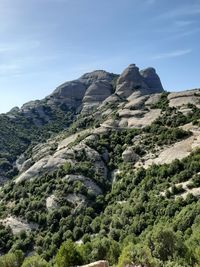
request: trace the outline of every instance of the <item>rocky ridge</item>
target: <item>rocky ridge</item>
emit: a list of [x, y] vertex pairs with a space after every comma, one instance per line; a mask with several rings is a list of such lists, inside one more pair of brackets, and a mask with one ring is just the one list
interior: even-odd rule
[[[139, 68], [135, 64], [131, 64], [120, 76], [116, 74], [111, 73], [101, 70], [94, 71], [90, 73], [85, 74], [76, 80], [64, 83], [56, 88], [53, 93], [42, 100], [31, 101], [23, 105], [21, 109], [17, 108], [12, 109], [9, 113], [9, 115], [20, 112], [27, 116], [31, 116], [31, 113], [38, 112], [41, 118], [48, 121], [48, 116], [45, 111], [44, 104], [48, 106], [65, 105], [69, 108], [73, 108], [84, 111], [89, 111], [93, 109], [93, 107], [98, 107], [100, 104], [114, 93], [118, 96], [123, 97], [123, 96], [127, 97], [134, 93], [142, 95], [147, 94], [147, 95], [162, 92], [163, 88], [155, 69], [149, 68], [139, 71]], [[116, 80], [116, 91], [113, 85], [113, 81]]]
[[[42, 105], [45, 103], [49, 105], [65, 104], [68, 108], [74, 108], [82, 110], [81, 117], [91, 113], [89, 111], [94, 110], [92, 117], [101, 118], [101, 126], [94, 130], [87, 129], [83, 131], [83, 135], [87, 133], [91, 137], [97, 132], [96, 137], [101, 131], [106, 132], [110, 129], [118, 129], [141, 128], [146, 127], [161, 116], [161, 108], [152, 108], [159, 102], [161, 95], [164, 91], [159, 78], [154, 68], [149, 68], [139, 71], [139, 69], [135, 64], [131, 64], [124, 70], [120, 76], [103, 71], [95, 71], [84, 75], [74, 81], [65, 83], [58, 87], [51, 95], [40, 101], [32, 101], [23, 105], [21, 109], [15, 108], [8, 113], [8, 116], [14, 112], [22, 113], [28, 116], [37, 109], [40, 116], [47, 121], [49, 118], [44, 112]], [[77, 133], [66, 138], [60, 137], [59, 143], [56, 138], [52, 139], [40, 144], [33, 148], [29, 158], [22, 153], [15, 162], [19, 172], [16, 182], [32, 178], [52, 170], [68, 161], [72, 164], [75, 164], [75, 152], [84, 150], [85, 154], [97, 161], [101, 170], [104, 169], [103, 173], [106, 173], [106, 169], [101, 162], [101, 160], [96, 151], [92, 152], [91, 148], [87, 147], [84, 140], [72, 148], [68, 147], [75, 142], [77, 138], [81, 136], [81, 132], [77, 128]], [[191, 104], [199, 105], [200, 94], [198, 89], [184, 92], [174, 93], [169, 93], [167, 97], [169, 102], [169, 107], [176, 107], [181, 113], [185, 111], [184, 105]], [[127, 149], [123, 155], [130, 154], [131, 148]], [[114, 78], [116, 79], [115, 92], [112, 83]], [[114, 106], [110, 109], [109, 104]], [[137, 158], [133, 154], [132, 158]]]

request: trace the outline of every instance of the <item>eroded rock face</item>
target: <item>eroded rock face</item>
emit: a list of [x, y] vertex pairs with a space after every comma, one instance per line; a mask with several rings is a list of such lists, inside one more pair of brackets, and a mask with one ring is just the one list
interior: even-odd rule
[[126, 68], [120, 76], [117, 82], [117, 85], [116, 92], [119, 96], [127, 98], [128, 97], [135, 92], [137, 97], [138, 96], [148, 94], [158, 93], [163, 91], [163, 88], [159, 78], [157, 74], [156, 73], [155, 69], [151, 68], [146, 69], [139, 72], [139, 68], [134, 64], [130, 64], [128, 68]]
[[[84, 107], [90, 108], [90, 106], [96, 106], [100, 104], [108, 97], [112, 94], [112, 81], [117, 75], [102, 70], [98, 70], [85, 74], [78, 79], [71, 81], [66, 82], [57, 87], [52, 94], [41, 100], [37, 100], [28, 102], [23, 105], [21, 109], [17, 108], [11, 110], [7, 115], [15, 118], [15, 115], [19, 113], [23, 115], [28, 118], [32, 118], [37, 126], [41, 126], [43, 121], [48, 122], [51, 120], [48, 113], [48, 108], [54, 107], [58, 107], [61, 105], [65, 105], [69, 109], [75, 109], [80, 110], [84, 101]], [[34, 114], [38, 114], [38, 119], [35, 118]]]
[[[142, 95], [162, 92], [163, 88], [155, 69], [149, 68], [139, 71], [139, 68], [134, 64], [130, 64], [122, 73], [119, 77], [116, 86], [116, 94], [113, 94], [115, 90], [113, 86], [113, 80], [117, 78], [118, 75], [101, 70], [91, 72], [85, 74], [76, 80], [66, 82], [57, 87], [52, 94], [41, 100], [31, 101], [23, 105], [21, 109], [16, 109], [8, 114], [8, 116], [13, 116], [17, 113], [22, 113], [25, 117], [32, 118], [35, 125], [40, 126], [45, 122], [47, 123], [51, 121], [51, 118], [48, 112], [48, 107], [59, 107], [60, 105], [64, 105], [69, 109], [76, 109], [77, 111], [90, 112], [95, 108], [99, 107], [103, 102], [108, 103], [120, 101], [125, 98], [125, 99], [131, 95], [133, 99]], [[34, 115], [36, 113], [38, 117]]]
[[148, 69], [141, 70], [140, 73], [148, 87], [152, 94], [153, 93], [159, 93], [163, 91], [164, 90], [159, 77], [156, 72], [154, 68], [146, 68]]
[[88, 73], [85, 74], [79, 78], [79, 82], [80, 81], [88, 87], [89, 86], [93, 83], [95, 83], [97, 81], [101, 80], [105, 81], [112, 82], [113, 79], [115, 78], [116, 74], [114, 74], [107, 72], [103, 70], [98, 70]]
[[43, 157], [36, 162], [29, 168], [24, 172], [19, 175], [15, 180], [16, 183], [19, 183], [23, 181], [33, 179], [38, 177], [42, 175], [46, 172], [49, 172], [61, 166], [65, 163], [68, 162], [73, 165], [77, 163], [76, 156], [82, 152], [84, 150], [85, 155], [87, 155], [87, 158], [91, 159], [92, 162], [95, 168], [99, 174], [106, 178], [107, 176], [107, 168], [104, 162], [102, 161], [101, 156], [98, 152], [84, 144], [84, 142], [80, 142], [79, 144], [70, 149], [67, 147], [62, 148], [51, 155], [47, 155]]
[[182, 105], [193, 104], [198, 106], [199, 104], [200, 106], [200, 89], [194, 89], [196, 90], [191, 90], [179, 92], [170, 93], [168, 96], [169, 104], [170, 107], [181, 107]]
[[86, 91], [87, 87], [81, 82], [77, 80], [75, 81], [73, 81], [67, 82], [58, 87], [53, 93], [54, 94], [50, 95], [47, 99], [48, 99], [47, 103], [51, 104], [56, 103], [63, 103], [70, 107], [77, 107], [80, 105]]
[[[117, 78], [117, 75], [100, 70], [85, 74], [78, 79], [73, 81], [67, 82], [59, 86], [51, 95], [40, 101], [32, 101], [23, 105], [20, 111], [16, 109], [16, 112], [20, 112], [29, 116], [36, 111], [40, 118], [48, 121], [50, 116], [46, 110], [51, 105], [59, 107], [60, 104], [64, 104], [68, 107], [73, 107], [80, 110], [83, 106], [82, 112], [90, 112], [94, 108], [99, 108], [95, 114], [96, 117], [104, 114], [105, 119], [101, 124], [101, 129], [118, 128], [141, 128], [146, 126], [159, 117], [161, 111], [155, 109], [147, 108], [147, 101], [154, 102], [159, 100], [159, 94], [150, 100], [150, 96], [153, 97], [155, 92], [162, 92], [163, 90], [160, 80], [154, 69], [150, 68], [140, 71], [136, 65], [132, 64], [126, 68], [117, 80], [116, 89], [114, 93], [113, 80]], [[109, 158], [108, 152], [104, 151], [102, 156], [82, 142], [70, 149], [67, 147], [70, 143], [74, 142], [78, 135], [74, 134], [59, 142], [57, 151], [55, 142], [49, 142], [36, 145], [32, 150], [32, 154], [30, 158], [25, 158], [19, 157], [16, 163], [20, 175], [16, 178], [16, 182], [32, 179], [57, 168], [65, 163], [66, 161], [76, 165], [75, 154], [84, 149], [89, 159], [91, 158], [95, 167], [103, 177], [107, 177], [107, 171], [106, 164]], [[114, 108], [117, 116], [116, 119], [112, 114]], [[40, 122], [34, 121], [36, 124]]]
[[21, 108], [21, 109], [16, 110], [15, 115], [18, 114], [20, 114], [26, 118], [31, 119], [35, 125], [39, 127], [45, 123], [48, 123], [51, 119], [51, 118], [47, 112], [45, 110], [44, 105], [46, 105], [46, 101], [44, 100], [34, 100], [36, 101], [31, 101], [24, 104]]
[[98, 81], [94, 83], [87, 89], [83, 100], [84, 102], [88, 100], [93, 101], [97, 101], [102, 102], [106, 98], [111, 95], [112, 91], [112, 87], [111, 84], [106, 81]]
[[134, 64], [130, 64], [129, 67], [124, 70], [118, 79], [117, 83], [116, 92], [119, 96], [127, 98], [129, 96], [135, 91], [147, 90], [148, 89], [147, 85], [143, 82], [142, 76], [140, 75], [139, 68]]
[[112, 94], [113, 87], [112, 86], [108, 81], [104, 80], [100, 80], [93, 83], [88, 87], [88, 88], [83, 99], [83, 111], [85, 112], [90, 110], [91, 108], [99, 106], [102, 102]]
[[34, 100], [36, 101], [30, 101], [26, 103], [21, 107], [21, 111], [25, 112], [25, 113], [32, 109], [37, 108], [39, 106], [40, 102], [39, 100]]
[[147, 168], [153, 164], [169, 164], [176, 159], [182, 160], [184, 158], [188, 156], [194, 151], [200, 147], [200, 129], [198, 126], [194, 125], [191, 123], [183, 125], [183, 126], [179, 127], [186, 131], [190, 131], [192, 134], [191, 136], [187, 138], [168, 146], [163, 148], [157, 153], [153, 155], [153, 157], [150, 156], [150, 154], [147, 154], [144, 159], [142, 163], [143, 168]]
[[61, 102], [66, 104], [71, 107], [77, 107], [81, 105], [83, 100], [85, 106], [94, 105], [95, 102], [100, 103], [106, 98], [112, 94], [112, 87], [111, 83], [115, 76], [115, 75], [102, 70], [98, 70], [90, 73], [85, 74], [78, 79], [74, 81], [67, 82], [58, 87], [48, 98], [49, 103], [54, 102]]
[[18, 106], [14, 107], [7, 113], [15, 113], [20, 111], [18, 110], [20, 110]]

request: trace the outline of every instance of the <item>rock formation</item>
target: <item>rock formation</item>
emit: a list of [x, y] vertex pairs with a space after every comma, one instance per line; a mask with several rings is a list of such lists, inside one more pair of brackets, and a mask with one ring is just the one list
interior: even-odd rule
[[82, 265], [81, 267], [109, 267], [108, 261], [102, 260], [94, 262], [93, 262], [86, 265]]
[[156, 72], [154, 68], [146, 68], [148, 69], [141, 70], [140, 73], [143, 78], [145, 83], [146, 83], [149, 88], [151, 93], [159, 93], [163, 91], [163, 87], [161, 83], [160, 79]]
[[126, 97], [128, 97], [135, 92], [141, 95], [157, 93], [163, 92], [163, 88], [159, 78], [155, 71], [155, 69], [151, 68], [146, 69], [141, 71], [139, 71], [139, 69], [135, 64], [131, 64], [123, 71], [118, 80], [117, 83], [116, 93], [122, 97], [128, 98]]
[[83, 83], [78, 80], [75, 81], [67, 82], [58, 87], [48, 98], [47, 96], [47, 103], [50, 104], [63, 103], [70, 107], [77, 107], [80, 105], [83, 98], [86, 90], [87, 88]]
[[134, 151], [132, 147], [128, 147], [122, 154], [122, 158], [125, 163], [135, 163], [139, 158], [139, 157]]
[[[132, 63], [120, 76], [100, 70], [85, 74], [78, 79], [60, 85], [53, 93], [42, 100], [31, 101], [23, 105], [21, 109], [15, 108], [8, 113], [0, 116], [0, 225], [9, 226], [16, 237], [10, 237], [10, 248], [6, 246], [8, 233], [1, 230], [1, 236], [5, 241], [6, 249], [13, 249], [22, 244], [27, 249], [26, 253], [40, 252], [46, 257], [53, 257], [61, 243], [71, 238], [78, 244], [91, 242], [84, 253], [91, 253], [85, 262], [98, 258], [105, 259], [118, 253], [117, 242], [125, 240], [127, 234], [132, 233], [140, 239], [144, 236], [149, 237], [156, 222], [165, 222], [168, 228], [170, 217], [170, 227], [190, 234], [194, 224], [187, 224], [191, 213], [195, 223], [198, 214], [198, 198], [200, 198], [200, 168], [199, 164], [200, 150], [200, 90], [193, 90], [176, 93], [163, 92], [161, 81], [153, 68], [141, 70]], [[167, 192], [175, 182], [182, 182], [176, 185], [189, 185], [183, 192]], [[108, 267], [107, 261], [98, 261], [82, 267]], [[176, 198], [184, 197], [183, 205], [177, 205]], [[131, 262], [130, 267], [140, 267]], [[168, 194], [160, 194], [160, 189]], [[182, 222], [186, 221], [186, 229]], [[151, 166], [156, 164], [165, 166]]]
[[112, 86], [108, 81], [100, 80], [91, 84], [86, 91], [85, 95], [83, 99], [83, 110], [84, 112], [89, 111], [94, 107], [98, 107], [102, 102], [112, 94], [112, 90], [113, 90]]
[[34, 113], [38, 113], [38, 119], [34, 118], [34, 119], [35, 124], [40, 125], [41, 123], [40, 119], [46, 122], [50, 121], [51, 119], [47, 113], [47, 109], [44, 107], [56, 107], [61, 105], [65, 105], [69, 109], [73, 108], [85, 112], [90, 112], [102, 104], [107, 98], [110, 103], [109, 98], [117, 100], [116, 96], [117, 95], [125, 99], [135, 92], [141, 95], [156, 93], [159, 93], [163, 91], [162, 85], [158, 76], [154, 68], [149, 68], [139, 71], [139, 68], [135, 64], [131, 64], [128, 68], [125, 69], [117, 80], [116, 89], [116, 95], [113, 94], [115, 90], [112, 83], [114, 79], [116, 79], [118, 75], [101, 70], [91, 72], [85, 74], [76, 80], [66, 82], [56, 88], [53, 93], [42, 100], [31, 101], [23, 105], [21, 109], [16, 108], [10, 111], [11, 114], [16, 113], [23, 113], [26, 117], [30, 118], [34, 117]]

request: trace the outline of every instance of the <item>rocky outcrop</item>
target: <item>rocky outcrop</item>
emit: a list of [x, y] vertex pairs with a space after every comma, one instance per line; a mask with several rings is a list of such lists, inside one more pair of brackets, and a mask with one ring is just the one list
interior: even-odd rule
[[158, 93], [163, 91], [163, 88], [159, 78], [157, 74], [156, 73], [155, 69], [151, 68], [146, 69], [139, 72], [139, 68], [134, 64], [130, 64], [128, 68], [125, 69], [118, 79], [117, 83], [116, 92], [119, 96], [126, 98], [130, 96], [131, 94], [136, 93], [135, 95], [138, 96], [148, 94]]
[[157, 74], [155, 69], [153, 68], [146, 68], [148, 69], [141, 70], [140, 73], [143, 78], [144, 81], [147, 85], [151, 93], [159, 93], [163, 91], [164, 90], [159, 77]]
[[78, 79], [74, 81], [67, 82], [58, 87], [47, 99], [47, 103], [50, 104], [63, 103], [70, 107], [77, 108], [81, 106], [83, 101], [85, 109], [98, 104], [102, 102], [106, 98], [112, 94], [112, 87], [111, 83], [116, 75], [107, 72], [102, 70], [98, 70], [90, 73], [85, 74]]
[[36, 230], [38, 227], [38, 225], [33, 223], [28, 224], [27, 222], [23, 221], [20, 219], [16, 217], [12, 216], [8, 216], [8, 217], [2, 220], [0, 220], [0, 224], [1, 223], [7, 227], [10, 227], [14, 235], [16, 235], [23, 231], [27, 231]]
[[[133, 63], [122, 74], [118, 79], [116, 89], [113, 80], [115, 75], [102, 71], [87, 73], [77, 80], [65, 83], [57, 88], [54, 93], [43, 100], [30, 102], [24, 105], [21, 110], [15, 109], [11, 115], [15, 118], [17, 112], [21, 112], [19, 118], [24, 119], [23, 114], [31, 117], [34, 113], [48, 122], [53, 110], [48, 111], [48, 107], [56, 107], [56, 111], [61, 115], [55, 118], [56, 123], [44, 128], [48, 133], [52, 131], [51, 137], [45, 132], [44, 138], [40, 139], [43, 128], [36, 136], [37, 140], [31, 139], [26, 151], [21, 151], [15, 156], [19, 159], [12, 164], [19, 170], [9, 176], [14, 179], [6, 186], [0, 190], [3, 205], [7, 210], [3, 209], [1, 221], [5, 226], [10, 226], [14, 233], [18, 233], [22, 230], [27, 231], [38, 228], [28, 224], [26, 220], [38, 222], [39, 228], [34, 233], [32, 242], [34, 247], [44, 240], [46, 233], [51, 229], [50, 244], [60, 237], [56, 234], [57, 228], [61, 229], [66, 239], [72, 236], [74, 240], [84, 240], [83, 235], [93, 238], [97, 235], [98, 240], [105, 235], [112, 236], [115, 231], [115, 224], [103, 220], [109, 216], [120, 225], [129, 222], [129, 218], [117, 218], [121, 214], [127, 215], [127, 208], [130, 203], [137, 203], [137, 199], [130, 199], [126, 198], [128, 192], [134, 189], [133, 194], [141, 187], [136, 181], [132, 187], [125, 191], [127, 183], [124, 179], [124, 174], [131, 177], [141, 167], [147, 168], [153, 164], [163, 164], [170, 163], [176, 159], [183, 159], [200, 146], [199, 111], [194, 109], [192, 105], [184, 105], [190, 103], [199, 105], [200, 92], [198, 90], [178, 93], [162, 94], [163, 89], [159, 78], [154, 69], [150, 68], [140, 71]], [[182, 119], [182, 113], [180, 117], [180, 124], [193, 120], [194, 124], [179, 126], [178, 117], [182, 108], [187, 112], [195, 110], [195, 114]], [[69, 124], [62, 120], [62, 116], [69, 113], [67, 107], [72, 107], [76, 109], [69, 117]], [[100, 261], [85, 266], [88, 267], [108, 267], [108, 262]], [[191, 131], [192, 135], [177, 130], [176, 126], [170, 127], [173, 118], [178, 127]], [[200, 187], [186, 191], [200, 198]], [[153, 188], [152, 195], [164, 186], [157, 184]], [[11, 133], [11, 146], [20, 142], [12, 140], [17, 129]], [[168, 101], [170, 106], [181, 107], [179, 108], [168, 109]], [[121, 194], [116, 195], [118, 188], [123, 190]], [[199, 157], [194, 157], [194, 168]], [[21, 217], [13, 217], [19, 211]], [[188, 175], [183, 169], [182, 176]], [[30, 135], [36, 133], [31, 128]], [[8, 216], [7, 209], [13, 214]], [[64, 127], [60, 129], [60, 120]], [[0, 185], [3, 178], [0, 173]], [[39, 123], [34, 116], [34, 123]], [[46, 113], [44, 105], [48, 105]], [[53, 128], [59, 129], [53, 133]], [[127, 228], [127, 233], [133, 230]], [[102, 222], [106, 227], [101, 228]], [[130, 267], [137, 266], [131, 263]], [[89, 114], [94, 107], [94, 112]], [[181, 194], [184, 199], [186, 194]], [[32, 126], [32, 120], [28, 125]], [[179, 139], [179, 135], [185, 137]], [[142, 171], [145, 175], [149, 173]], [[82, 110], [82, 114], [77, 115]], [[22, 132], [23, 128], [17, 132]], [[25, 133], [25, 137], [29, 134]]]
[[200, 89], [196, 89], [194, 90], [190, 90], [181, 92], [177, 92], [171, 93], [168, 95], [169, 105], [171, 107], [181, 107], [182, 105], [193, 104], [199, 106], [200, 106]]
[[7, 113], [11, 114], [14, 114], [20, 111], [19, 107], [17, 106], [15, 107], [14, 107]]
[[56, 151], [51, 155], [51, 154], [46, 155], [37, 161], [29, 168], [24, 172], [23, 172], [16, 178], [15, 182], [18, 183], [27, 180], [33, 179], [42, 175], [46, 172], [49, 172], [61, 166], [65, 163], [68, 162], [73, 165], [77, 163], [76, 157], [79, 155], [81, 156], [82, 151], [88, 159], [90, 159], [93, 164], [93, 165], [97, 172], [105, 178], [107, 177], [107, 168], [101, 157], [99, 153], [82, 142], [80, 142], [80, 143], [76, 145], [71, 149], [66, 146]]
[[141, 75], [140, 76], [139, 68], [134, 64], [130, 64], [129, 67], [124, 70], [118, 79], [116, 89], [116, 93], [121, 97], [126, 98], [136, 91], [146, 90], [146, 92], [148, 88], [147, 86], [144, 82]]
[[42, 100], [37, 100], [26, 103], [20, 109], [16, 108], [8, 113], [8, 116], [15, 118], [16, 114], [21, 114], [28, 118], [31, 118], [37, 126], [41, 126], [44, 122], [47, 123], [51, 121], [51, 117], [48, 111], [53, 108], [58, 108], [62, 105], [69, 109], [76, 109], [77, 111], [90, 112], [95, 108], [100, 106], [103, 102], [108, 103], [119, 101], [121, 101], [133, 94], [133, 99], [138, 96], [162, 92], [163, 88], [155, 69], [150, 68], [140, 71], [138, 67], [134, 64], [132, 64], [127, 68], [125, 69], [119, 77], [116, 84], [116, 92], [113, 94], [115, 90], [113, 86], [113, 82], [117, 77], [118, 75], [101, 70], [91, 72], [85, 74], [76, 80], [66, 82], [57, 87], [54, 92]]
[[145, 103], [146, 108], [147, 107], [152, 107], [150, 106], [155, 105], [159, 102], [161, 95], [161, 93], [156, 93], [158, 94], [153, 94], [149, 96]]
[[136, 163], [134, 162], [138, 161], [139, 157], [135, 152], [132, 147], [128, 147], [122, 154], [122, 158], [125, 163]]
[[68, 194], [66, 197], [67, 201], [68, 201], [75, 205], [79, 206], [85, 202], [86, 198], [84, 195], [80, 194], [79, 194], [73, 193], [75, 194]]
[[[141, 128], [147, 126], [160, 115], [160, 110], [147, 108], [147, 101], [153, 96], [157, 95], [158, 97], [153, 97], [151, 102], [159, 99], [159, 94], [155, 94], [155, 92], [162, 92], [163, 88], [155, 69], [150, 68], [140, 71], [136, 65], [132, 64], [119, 76], [116, 85], [116, 90], [114, 93], [113, 80], [117, 78], [117, 75], [101, 70], [96, 71], [85, 74], [76, 80], [64, 83], [58, 87], [53, 93], [42, 100], [31, 101], [23, 105], [21, 109], [15, 109], [9, 114], [15, 117], [18, 112], [20, 116], [24, 116], [32, 119], [33, 123], [39, 127], [44, 123], [50, 123], [53, 116], [53, 111], [55, 107], [58, 112], [60, 107], [64, 105], [67, 113], [68, 108], [75, 108], [76, 112], [82, 110], [85, 115], [95, 108], [98, 108], [94, 116], [102, 118], [102, 113], [105, 119], [101, 125], [101, 129], [116, 128]], [[92, 159], [95, 167], [103, 177], [107, 177], [107, 170], [105, 164], [109, 157], [108, 152], [104, 151], [104, 155], [98, 155], [98, 153], [83, 143], [81, 143], [71, 149], [67, 148], [69, 144], [74, 142], [81, 133], [61, 139], [56, 145], [56, 142], [52, 142], [41, 143], [34, 147], [31, 154], [25, 157], [22, 156], [18, 158], [16, 165], [19, 171], [19, 175], [16, 179], [16, 182], [32, 179], [61, 166], [67, 161], [72, 164], [76, 163], [75, 157], [76, 151], [85, 150], [88, 157]], [[115, 110], [115, 115], [112, 111]]]
[[36, 100], [34, 101], [30, 101], [26, 103], [21, 107], [21, 112], [22, 110], [25, 114], [26, 113], [31, 110], [39, 107], [37, 106], [40, 106], [41, 102], [40, 100]]
[[46, 208], [50, 211], [58, 208], [58, 199], [54, 196], [56, 195], [53, 195], [49, 196], [46, 200]]
[[161, 110], [159, 109], [153, 109], [151, 110], [146, 111], [142, 110], [128, 111], [125, 113], [120, 113], [121, 118], [120, 119], [119, 123], [119, 127], [126, 128], [142, 128], [152, 124], [151, 123], [157, 119], [158, 119], [161, 114]]
[[66, 82], [57, 87], [52, 94], [41, 100], [37, 100], [28, 102], [23, 105], [20, 110], [18, 107], [13, 109], [6, 115], [14, 119], [15, 119], [17, 114], [21, 114], [27, 118], [31, 118], [37, 126], [41, 126], [44, 122], [48, 123], [51, 119], [48, 112], [50, 108], [58, 108], [62, 105], [64, 105], [69, 109], [76, 109], [80, 111], [83, 103], [83, 110], [88, 110], [92, 107], [100, 104], [108, 97], [112, 94], [113, 87], [112, 86], [112, 82], [116, 75], [102, 70], [97, 70], [83, 75], [79, 79], [71, 81]]
[[79, 81], [86, 85], [88, 88], [92, 83], [96, 83], [94, 82], [101, 80], [105, 81], [112, 82], [112, 80], [118, 75], [111, 73], [107, 72], [103, 70], [97, 70], [89, 73], [87, 73], [83, 75], [79, 78]]
[[99, 260], [101, 261], [97, 261], [86, 265], [82, 265], [81, 267], [109, 267], [109, 266], [108, 262], [104, 260]]
[[193, 134], [191, 136], [176, 143], [166, 147], [162, 148], [159, 152], [155, 154], [153, 158], [149, 157], [149, 155], [146, 155], [145, 158], [149, 158], [150, 159], [145, 159], [142, 164], [144, 168], [148, 168], [150, 166], [154, 164], [170, 164], [173, 160], [178, 159], [180, 160], [188, 156], [194, 151], [200, 147], [200, 129], [198, 126], [192, 125], [192, 122], [181, 127], [184, 131], [189, 131]]
[[112, 94], [113, 87], [112, 86], [108, 81], [104, 80], [99, 80], [101, 81], [96, 81], [96, 82], [91, 84], [87, 90], [83, 99], [83, 108], [82, 112], [86, 112], [93, 108], [98, 106], [107, 98]]
[[65, 104], [69, 107], [71, 108], [73, 107], [77, 108], [80, 105], [85, 93], [87, 88], [85, 84], [84, 84], [78, 80], [74, 81], [67, 82], [61, 85], [48, 97], [47, 98], [47, 104], [51, 104], [49, 105], [56, 104]]

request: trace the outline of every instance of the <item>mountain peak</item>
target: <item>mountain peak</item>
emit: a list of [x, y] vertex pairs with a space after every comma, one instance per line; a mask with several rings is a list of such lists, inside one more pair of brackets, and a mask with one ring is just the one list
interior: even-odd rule
[[112, 80], [114, 75], [116, 75], [111, 73], [110, 73], [104, 70], [97, 70], [87, 73], [83, 74], [79, 79], [80, 80], [88, 80], [92, 81], [97, 80]]
[[122, 73], [119, 78], [117, 82], [117, 86], [116, 91], [117, 94], [123, 97], [128, 97], [136, 91], [143, 95], [146, 94], [158, 93], [163, 92], [163, 88], [159, 77], [156, 72], [154, 68], [148, 68], [140, 71], [138, 67], [134, 64], [130, 64]]
[[162, 84], [158, 75], [159, 74], [157, 74], [155, 69], [151, 67], [145, 69], [140, 71], [141, 76], [143, 77], [144, 81], [148, 86], [151, 92], [154, 93], [159, 93], [163, 91], [164, 90]]

